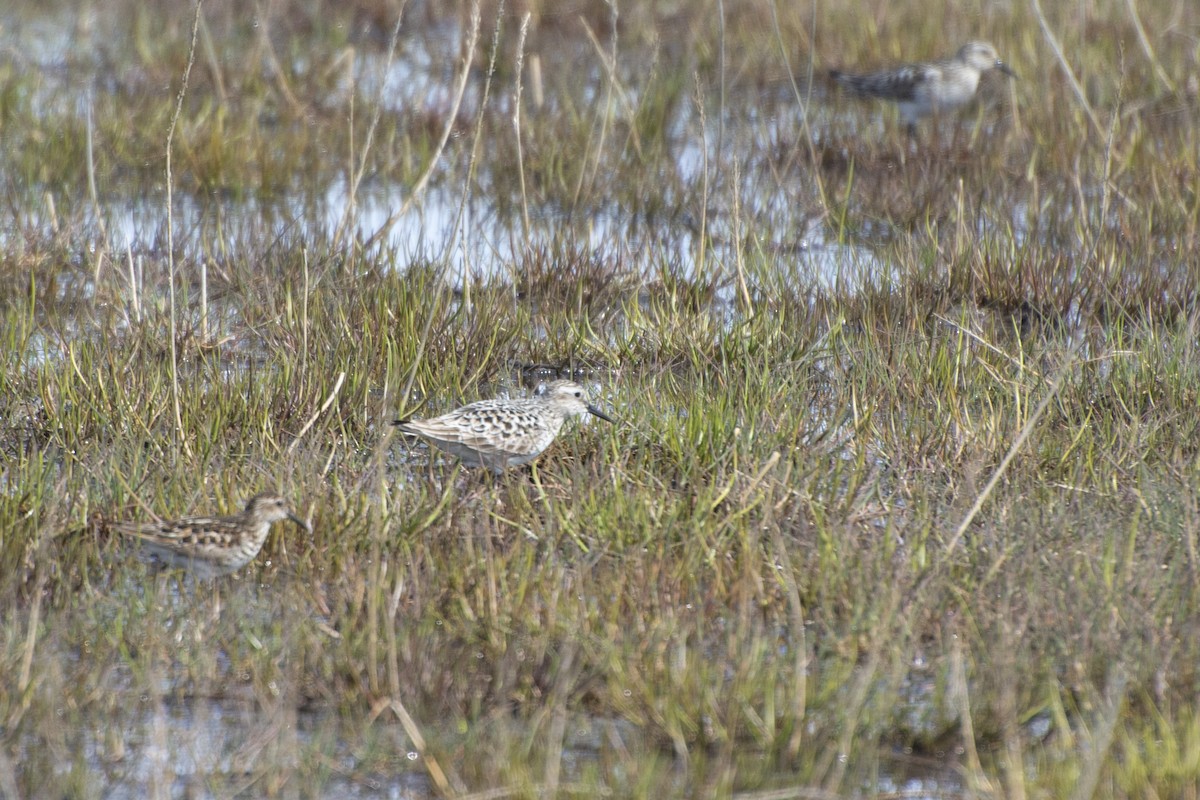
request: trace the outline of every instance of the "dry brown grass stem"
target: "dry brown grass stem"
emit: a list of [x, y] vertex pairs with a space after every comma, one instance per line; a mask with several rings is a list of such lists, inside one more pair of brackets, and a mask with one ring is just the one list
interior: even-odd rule
[[753, 318], [755, 312], [746, 278], [744, 251], [748, 239], [744, 234], [744, 222], [742, 214], [741, 191], [741, 169], [736, 161], [733, 165], [733, 179], [731, 183], [731, 216], [735, 269], [743, 312], [748, 318]]
[[988, 783], [976, 744], [976, 734], [970, 702], [970, 683], [968, 678], [961, 637], [955, 636], [951, 638], [949, 673], [949, 701], [955, 705], [961, 730], [961, 737], [967, 761], [967, 778], [973, 790], [981, 792], [985, 795], [995, 795], [995, 790]]
[[132, 250], [132, 241], [126, 241], [126, 252], [128, 272], [130, 303], [133, 309], [134, 321], [140, 323], [142, 318], [139, 285], [134, 256]]
[[96, 256], [93, 278], [94, 285], [100, 286], [101, 271], [104, 261], [109, 258], [110, 244], [105, 217], [99, 202], [95, 171], [94, 146], [94, 125], [93, 102], [89, 97], [86, 116], [86, 167], [89, 199], [91, 203], [97, 226], [100, 232], [101, 247]]
[[522, 105], [523, 71], [526, 43], [532, 14], [527, 11], [522, 18], [519, 30], [515, 76], [513, 111], [512, 120], [517, 158], [522, 227], [522, 237], [527, 247], [529, 243], [530, 222], [523, 147], [521, 129]]
[[[812, 30], [809, 37], [810, 46], [807, 64], [806, 89], [802, 94], [800, 90], [791, 60], [788, 56], [788, 49], [784, 42], [779, 20], [777, 0], [773, 0], [771, 7], [773, 29], [781, 60], [785, 68], [793, 95], [801, 112], [801, 125], [807, 150], [811, 163], [819, 163], [818, 153], [809, 118], [809, 112], [812, 100], [812, 91], [815, 69], [814, 59], [815, 55], [811, 47], [811, 42], [815, 40], [815, 35], [817, 20], [817, 4], [812, 5]], [[819, 170], [814, 170], [811, 175], [821, 201], [821, 208], [825, 210], [830, 208], [822, 174]]]
[[166, 138], [166, 179], [167, 201], [166, 205], [167, 225], [167, 246], [170, 318], [170, 352], [172, 399], [176, 435], [187, 455], [191, 457], [192, 453], [183, 425], [181, 408], [178, 363], [178, 339], [176, 293], [176, 268], [174, 255], [173, 189], [174, 179], [172, 168], [173, 144], [178, 121], [187, 92], [191, 70], [194, 64], [199, 25], [202, 12], [202, 0], [196, 0], [187, 62]]
[[1095, 133], [1100, 136], [1105, 129], [1088, 101], [1084, 90], [1068, 61], [1062, 46], [1046, 18], [1039, 0], [1030, 0], [1033, 9], [1046, 41], [1054, 52], [1056, 58], [1074, 93], [1076, 100], [1087, 116]]
[[630, 141], [639, 159], [643, 157], [641, 141], [636, 124], [636, 109], [629, 99], [618, 72], [618, 3], [614, 0], [610, 4], [612, 19], [612, 35], [610, 45], [610, 52], [606, 53], [597, 35], [585, 21], [581, 21], [585, 33], [605, 72], [605, 100], [597, 105], [602, 116], [600, 134], [593, 150], [590, 169], [581, 170], [572, 203], [577, 204], [585, 186], [594, 185], [603, 159], [603, 154], [612, 117], [614, 99], [620, 105], [630, 123], [629, 131]]
[[343, 371], [338, 374], [332, 389], [320, 408], [311, 416], [289, 444], [284, 452], [291, 454], [307, 432], [315, 423], [329, 408], [333, 403], [338, 395], [346, 377], [346, 373]]
[[783, 585], [788, 603], [789, 622], [795, 639], [791, 644], [793, 651], [793, 727], [785, 750], [790, 758], [794, 758], [799, 754], [804, 743], [805, 722], [807, 714], [807, 676], [810, 665], [805, 622], [805, 608], [800, 594], [799, 583], [780, 530], [777, 526], [772, 528], [772, 540], [775, 550], [776, 572]]
[[[334, 235], [332, 247], [336, 250], [340, 247], [347, 232], [352, 228], [356, 213], [357, 194], [368, 164], [368, 159], [383, 111], [384, 105], [381, 98], [375, 105], [374, 110], [358, 160], [358, 166], [352, 169], [344, 214]], [[393, 64], [407, 0], [402, 0], [397, 11], [382, 68], [382, 76], [387, 77]], [[353, 151], [354, 141], [353, 130], [350, 130], [347, 139], [350, 149], [351, 164], [354, 160]], [[351, 107], [353, 110], [354, 93], [351, 94]], [[380, 86], [386, 86], [386, 81], [381, 79]], [[353, 114], [350, 118], [352, 126]], [[350, 70], [353, 75], [351, 63]]]
[[229, 102], [229, 98], [223, 73], [211, 32], [205, 19], [201, 16], [200, 27], [201, 43], [204, 49], [205, 57], [208, 63], [209, 71], [218, 100], [223, 106]]
[[[453, 226], [448, 232], [442, 254], [443, 277], [442, 287], [450, 286], [449, 273], [451, 263], [451, 252], [458, 245], [470, 237], [472, 230], [466, 223], [468, 213], [471, 207], [472, 191], [480, 158], [492, 84], [496, 69], [496, 63], [501, 46], [501, 37], [505, 3], [501, 0], [497, 6], [492, 45], [472, 137], [472, 143], [466, 171], [463, 178], [463, 187]], [[470, 314], [472, 310], [472, 285], [471, 276], [465, 272], [471, 263], [468, 259], [463, 259], [464, 273], [462, 277], [462, 302], [465, 313]]]
[[1166, 88], [1168, 92], [1172, 93], [1176, 92], [1176, 86], [1159, 60], [1149, 39], [1137, 9], [1136, 0], [1126, 0], [1126, 6], [1132, 24], [1137, 34], [1138, 40], [1143, 52], [1150, 63], [1157, 78]]
[[709, 151], [707, 139], [707, 119], [699, 75], [694, 75], [695, 91], [695, 102], [698, 118], [698, 134], [701, 144], [700, 150], [701, 162], [700, 179], [701, 183], [698, 233], [696, 237], [695, 269], [704, 270], [707, 248], [708, 234], [707, 236], [710, 170]]
[[259, 23], [256, 27], [259, 43], [274, 77], [279, 94], [283, 97], [292, 114], [297, 117], [303, 117], [305, 110], [304, 104], [296, 97], [287, 80], [288, 71], [283, 66], [275, 52], [275, 48], [270, 35], [271, 14], [260, 4], [257, 10], [256, 17]]
[[1051, 383], [1038, 405], [1025, 423], [1003, 458], [977, 497], [952, 536], [943, 549], [941, 559], [948, 559], [957, 547], [961, 540], [1014, 459], [1036, 427], [1052, 401], [1057, 395], [1067, 374], [1074, 368], [1080, 342], [1076, 342], [1072, 349], [1068, 350]]
[[473, 0], [470, 15], [471, 22], [466, 40], [462, 49], [462, 65], [453, 94], [453, 98], [438, 145], [428, 160], [425, 170], [414, 184], [408, 196], [398, 209], [392, 212], [388, 217], [364, 243], [364, 249], [369, 250], [385, 238], [398, 220], [405, 215], [424, 192], [426, 186], [438, 167], [443, 153], [455, 126], [471, 70], [473, 55], [477, 44], [481, 21], [480, 6], [479, 0]]
[[443, 797], [450, 797], [461, 795], [464, 790], [460, 787], [452, 788], [451, 784], [446, 772], [441, 766], [439, 761], [429, 752], [425, 738], [416, 722], [398, 697], [392, 697], [388, 703], [388, 707], [392, 710], [412, 742], [414, 747], [421, 758], [431, 779]]
[[1097, 787], [1105, 773], [1105, 764], [1116, 733], [1118, 721], [1129, 692], [1129, 676], [1125, 664], [1116, 664], [1108, 676], [1102, 699], [1091, 725], [1083, 728], [1088, 738], [1085, 749], [1086, 754], [1079, 777], [1070, 795], [1070, 800], [1087, 800], [1096, 796]]

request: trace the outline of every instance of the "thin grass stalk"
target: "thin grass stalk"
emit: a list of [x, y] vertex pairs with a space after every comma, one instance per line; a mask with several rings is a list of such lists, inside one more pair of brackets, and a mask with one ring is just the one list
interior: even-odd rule
[[523, 74], [523, 66], [525, 54], [525, 46], [531, 18], [531, 13], [527, 11], [522, 18], [519, 30], [515, 76], [514, 106], [512, 118], [518, 166], [518, 177], [521, 201], [522, 221], [522, 235], [524, 248], [530, 247], [530, 222], [521, 129]]
[[[572, 200], [572, 207], [577, 206], [586, 182], [589, 187], [593, 185], [601, 162], [601, 155], [606, 145], [608, 130], [613, 111], [614, 96], [617, 90], [617, 79], [615, 67], [617, 62], [619, 9], [617, 2], [613, 0], [610, 4], [612, 25], [611, 50], [611, 58], [606, 58], [598, 38], [588, 24], [583, 22], [583, 28], [606, 71], [605, 95], [603, 102], [598, 105], [601, 125], [599, 137], [591, 151], [584, 153], [583, 162], [584, 166], [580, 169]], [[588, 161], [594, 157], [594, 161], [589, 172], [586, 166]]]
[[174, 258], [173, 217], [173, 173], [172, 160], [174, 135], [187, 91], [190, 74], [194, 61], [203, 0], [197, 0], [194, 13], [188, 59], [167, 135], [166, 146], [167, 233], [167, 253], [168, 263], [170, 323], [170, 367], [172, 386], [172, 396], [176, 433], [187, 457], [193, 457], [182, 423], [178, 366], [176, 287], [176, 267]]
[[367, 630], [367, 682], [372, 695], [381, 696], [379, 647], [381, 595], [383, 591], [383, 584], [388, 568], [388, 562], [382, 555], [381, 539], [383, 534], [381, 519], [377, 518], [372, 526], [372, 534], [369, 547], [369, 562], [366, 592]]
[[1026, 800], [1026, 781], [1024, 755], [1021, 745], [1022, 728], [1020, 720], [1021, 711], [1018, 707], [1017, 688], [1020, 681], [1019, 668], [1014, 662], [1020, 640], [1026, 631], [1024, 621], [1014, 625], [1004, 621], [996, 656], [1004, 674], [1000, 674], [997, 709], [1004, 746], [1003, 753], [1000, 758], [1005, 778], [1006, 797], [1015, 800]]
[[209, 322], [207, 292], [207, 269], [208, 259], [204, 257], [199, 258], [200, 298], [200, 320], [199, 324], [201, 341], [206, 342], [209, 340]]
[[366, 241], [362, 247], [367, 251], [384, 238], [399, 219], [406, 214], [416, 200], [421, 196], [438, 165], [454, 127], [470, 73], [473, 53], [477, 42], [481, 20], [480, 11], [480, 0], [473, 0], [470, 15], [471, 23], [463, 53], [463, 63], [451, 107], [447, 115], [441, 138], [429, 160], [426, 169], [415, 183], [409, 195], [397, 210], [391, 213], [388, 217]]
[[302, 340], [300, 356], [300, 374], [301, 382], [306, 381], [308, 374], [308, 347], [310, 331], [311, 276], [308, 251], [306, 246], [301, 252], [303, 269], [303, 295], [301, 305], [301, 326]]
[[786, 747], [786, 753], [790, 759], [795, 759], [803, 746], [807, 703], [807, 673], [809, 665], [804, 617], [805, 613], [803, 601], [800, 596], [798, 581], [779, 526], [772, 526], [772, 537], [777, 565], [775, 570], [784, 587], [788, 602], [789, 620], [794, 639], [792, 643], [793, 651], [793, 728]]
[[1042, 30], [1045, 39], [1055, 54], [1059, 64], [1071, 87], [1077, 101], [1087, 116], [1094, 130], [1098, 134], [1103, 133], [1103, 127], [1087, 99], [1083, 88], [1076, 77], [1066, 58], [1062, 46], [1046, 18], [1039, 0], [1030, 0], [1031, 6]]
[[707, 215], [709, 196], [709, 151], [707, 139], [706, 111], [700, 79], [698, 73], [694, 75], [695, 89], [695, 101], [699, 119], [698, 132], [701, 144], [700, 150], [702, 162], [701, 169], [701, 194], [699, 230], [697, 237], [697, 250], [695, 268], [696, 274], [703, 274], [704, 267], [706, 262], [707, 238]]
[[305, 111], [305, 107], [295, 95], [287, 81], [287, 73], [275, 52], [275, 48], [270, 36], [270, 14], [263, 12], [260, 6], [260, 12], [255, 16], [259, 24], [256, 27], [262, 50], [275, 79], [277, 89], [295, 116], [302, 117]]
[[717, 0], [718, 88], [718, 107], [716, 152], [719, 154], [723, 152], [725, 119], [727, 110], [726, 97], [727, 68], [726, 61], [726, 17], [724, 0]]
[[549, 796], [554, 796], [559, 788], [565, 737], [568, 715], [567, 707], [571, 693], [570, 685], [574, 670], [574, 663], [579, 646], [574, 640], [565, 643], [560, 654], [560, 660], [557, 671], [558, 677], [549, 697], [550, 712], [550, 723], [545, 740], [546, 754], [545, 772], [543, 779], [545, 788]]
[[464, 792], [461, 788], [456, 791], [452, 789], [446, 774], [435, 757], [428, 752], [427, 742], [420, 729], [406, 707], [396, 697], [390, 701], [389, 706], [405, 730], [426, 767], [431, 779], [437, 787], [442, 796], [451, 797]]
[[129, 287], [130, 301], [133, 308], [134, 318], [137, 323], [141, 323], [141, 314], [139, 294], [139, 283], [135, 271], [135, 263], [133, 254], [131, 241], [126, 241], [129, 282]]
[[1176, 91], [1176, 86], [1159, 60], [1149, 39], [1137, 9], [1136, 0], [1126, 0], [1126, 7], [1132, 24], [1144, 53], [1150, 63], [1157, 78], [1165, 87], [1167, 91], [1173, 95]]
[[[1008, 107], [1011, 111], [1012, 119], [1012, 133], [1016, 138], [1021, 139], [1025, 138], [1025, 132], [1021, 114], [1021, 105], [1019, 99], [1016, 80], [1007, 80], [1008, 103]], [[1031, 153], [1031, 158], [1035, 157]]]
[[1096, 795], [1096, 790], [1106, 766], [1106, 759], [1115, 737], [1116, 727], [1129, 690], [1129, 678], [1125, 664], [1117, 664], [1109, 675], [1103, 698], [1092, 726], [1081, 768], [1079, 779], [1071, 793], [1070, 800], [1088, 800]]
[[99, 204], [95, 173], [94, 148], [94, 141], [93, 98], [89, 96], [86, 118], [86, 169], [89, 197], [101, 236], [102, 242], [102, 248], [96, 256], [96, 262], [93, 277], [93, 286], [99, 288], [101, 269], [109, 251], [109, 238], [103, 212]]
[[[374, 110], [358, 160], [357, 168], [354, 167], [355, 158], [354, 153], [353, 116], [355, 93], [353, 86], [350, 98], [351, 112], [348, 124], [350, 128], [348, 137], [349, 159], [351, 166], [346, 208], [333, 239], [331, 250], [338, 250], [344, 237], [355, 219], [357, 207], [357, 194], [367, 167], [368, 159], [383, 110], [382, 100], [376, 102]], [[407, 0], [401, 0], [391, 34], [381, 74], [385, 76], [390, 73], [393, 64]], [[386, 82], [380, 81], [380, 87], [384, 86]], [[350, 74], [353, 75], [352, 64]]]
[[[884, 649], [874, 646], [869, 652], [865, 662], [857, 671], [848, 695], [847, 703], [837, 711], [841, 716], [840, 732], [836, 742], [826, 744], [815, 771], [824, 789], [835, 793], [844, 791], [843, 780], [849, 763], [840, 756], [851, 752], [857, 730], [862, 721], [862, 713], [877, 682], [877, 678], [884, 656]], [[881, 606], [875, 634], [885, 626], [892, 626], [898, 617], [899, 597], [898, 584], [893, 583], [886, 601]], [[888, 636], [888, 640], [899, 642], [906, 637]]]
[[[774, 34], [793, 94], [801, 111], [801, 124], [811, 164], [816, 165], [820, 163], [808, 113], [811, 106], [814, 71], [814, 53], [811, 43], [816, 38], [816, 22], [818, 3], [812, 5], [812, 30], [809, 38], [810, 42], [806, 91], [802, 94], [799, 89], [796, 77], [783, 38], [778, 15], [778, 0], [771, 3], [772, 22]], [[829, 205], [823, 178], [820, 170], [814, 168], [810, 173], [818, 193], [822, 209], [828, 209]]]
[[228, 95], [216, 50], [211, 33], [205, 20], [201, 17], [200, 27], [201, 42], [218, 99], [221, 105], [228, 105]]
[[[41, 616], [42, 603], [46, 579], [46, 571], [43, 559], [39, 558], [39, 563], [36, 569], [37, 575], [32, 604], [29, 614], [26, 637], [17, 684], [17, 695], [22, 698], [22, 712], [26, 708], [29, 701], [27, 693], [32, 677], [32, 667], [34, 660]], [[43, 537], [43, 555], [45, 550]]]
[[[484, 123], [499, 51], [504, 13], [504, 1], [497, 5], [493, 41], [475, 125], [471, 150], [458, 209], [454, 224], [448, 233], [445, 247], [442, 254], [443, 268], [443, 284], [450, 283], [446, 280], [451, 260], [451, 252], [461, 236], [464, 240], [470, 236], [469, 227], [463, 222], [469, 213], [474, 179], [479, 161]], [[471, 277], [467, 271], [470, 265], [468, 254], [470, 249], [463, 245], [463, 283], [462, 287], [463, 311], [469, 315], [472, 307], [471, 288]]]
[[733, 166], [731, 223], [732, 221], [735, 269], [738, 282], [739, 292], [743, 305], [743, 311], [748, 321], [753, 318], [755, 314], [745, 275], [744, 256], [744, 245], [742, 208], [741, 203], [741, 169], [736, 161]]
[[994, 795], [994, 788], [990, 786], [983, 768], [978, 752], [973, 717], [970, 705], [970, 684], [966, 671], [966, 660], [963, 650], [962, 636], [952, 636], [949, 668], [950, 700], [955, 706], [961, 729], [961, 741], [965, 752], [966, 760], [968, 786], [986, 795]]
[[289, 455], [293, 452], [296, 446], [315, 423], [328, 409], [334, 402], [346, 377], [346, 372], [343, 371], [338, 374], [333, 388], [320, 408], [311, 416], [289, 444], [284, 452]]
[[947, 560], [956, 548], [971, 524], [1021, 448], [1029, 437], [1061, 387], [1067, 373], [1074, 366], [1075, 356], [1083, 342], [1081, 338], [1067, 353], [1054, 378], [1051, 385], [1005, 455], [1003, 459], [981, 491], [942, 552], [941, 561]]

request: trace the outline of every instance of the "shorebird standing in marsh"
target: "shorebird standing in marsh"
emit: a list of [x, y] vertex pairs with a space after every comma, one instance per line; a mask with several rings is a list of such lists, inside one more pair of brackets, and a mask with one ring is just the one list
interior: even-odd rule
[[554, 441], [567, 418], [587, 413], [613, 423], [612, 418], [589, 403], [583, 387], [573, 381], [557, 380], [543, 386], [541, 391], [526, 399], [498, 399], [478, 401], [438, 417], [424, 420], [402, 419], [391, 423], [406, 433], [421, 436], [437, 447], [457, 457], [467, 466], [483, 466], [498, 474], [507, 467], [525, 464], [535, 459]]
[[235, 515], [223, 517], [188, 517], [177, 520], [145, 523], [125, 522], [111, 523], [111, 529], [139, 541], [145, 558], [166, 565], [184, 567], [199, 580], [206, 580], [232, 573], [252, 561], [260, 551], [274, 522], [290, 519], [306, 531], [311, 532], [309, 524], [292, 512], [283, 498], [273, 493], [261, 493], [250, 499], [244, 511]]
[[1000, 60], [994, 45], [981, 41], [972, 41], [962, 46], [955, 56], [930, 62], [908, 64], [867, 74], [852, 74], [833, 70], [829, 73], [833, 80], [859, 94], [897, 103], [902, 118], [910, 135], [915, 135], [917, 121], [921, 118], [957, 108], [969, 102], [974, 96], [983, 73], [995, 69], [1010, 77], [1016, 77], [1010, 67]]

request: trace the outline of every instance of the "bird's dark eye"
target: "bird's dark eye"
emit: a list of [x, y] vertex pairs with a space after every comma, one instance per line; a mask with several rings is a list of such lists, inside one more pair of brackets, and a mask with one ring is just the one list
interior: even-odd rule
[[580, 398], [583, 396], [582, 395], [581, 391], [577, 391], [573, 393], [576, 398]]

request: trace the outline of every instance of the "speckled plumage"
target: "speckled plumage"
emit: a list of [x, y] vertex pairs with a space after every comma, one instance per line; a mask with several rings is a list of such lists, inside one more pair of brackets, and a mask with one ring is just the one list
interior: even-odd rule
[[865, 74], [851, 74], [835, 70], [831, 71], [831, 77], [842, 85], [860, 94], [898, 103], [902, 118], [911, 134], [914, 130], [918, 118], [963, 106], [974, 97], [982, 74], [995, 68], [1011, 77], [1015, 76], [1012, 70], [1000, 60], [994, 46], [986, 42], [974, 41], [966, 44], [952, 57], [930, 62], [909, 64], [886, 70]]
[[398, 420], [392, 423], [406, 433], [419, 435], [441, 449], [458, 457], [466, 466], [484, 466], [498, 473], [507, 467], [528, 463], [541, 454], [554, 440], [568, 417], [588, 413], [610, 422], [611, 418], [588, 403], [583, 387], [569, 380], [556, 380], [546, 385], [543, 391], [527, 399], [497, 399], [475, 402], [439, 417], [422, 420]]
[[282, 497], [269, 493], [263, 493], [251, 498], [244, 511], [237, 515], [222, 517], [188, 517], [177, 520], [147, 523], [119, 522], [110, 525], [113, 530], [138, 540], [146, 558], [166, 565], [186, 567], [199, 579], [206, 580], [234, 572], [253, 560], [261, 549], [274, 522], [290, 519], [309, 532], [309, 525], [291, 511]]

